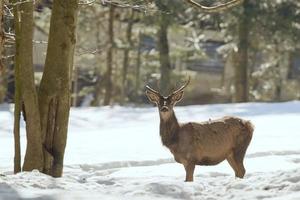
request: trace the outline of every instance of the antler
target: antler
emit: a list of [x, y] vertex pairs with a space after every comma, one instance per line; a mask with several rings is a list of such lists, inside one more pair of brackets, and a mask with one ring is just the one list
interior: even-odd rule
[[190, 82], [190, 77], [189, 75], [188, 79], [185, 84], [178, 89], [171, 94], [175, 94], [183, 90]]
[[148, 85], [146, 85], [146, 89], [158, 95], [161, 94], [159, 92], [153, 89]]

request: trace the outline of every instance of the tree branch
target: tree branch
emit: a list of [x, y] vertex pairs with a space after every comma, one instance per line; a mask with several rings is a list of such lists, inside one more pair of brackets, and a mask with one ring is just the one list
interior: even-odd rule
[[199, 9], [205, 12], [210, 13], [214, 13], [221, 12], [228, 9], [236, 6], [242, 3], [244, 1], [242, 0], [232, 0], [226, 3], [224, 3], [214, 6], [205, 6], [199, 3], [198, 3], [193, 0], [185, 0], [186, 2]]

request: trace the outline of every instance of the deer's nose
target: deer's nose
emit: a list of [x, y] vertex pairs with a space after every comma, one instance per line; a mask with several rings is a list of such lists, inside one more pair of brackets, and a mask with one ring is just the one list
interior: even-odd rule
[[166, 106], [161, 106], [163, 107], [159, 110], [162, 112], [166, 112], [170, 109]]

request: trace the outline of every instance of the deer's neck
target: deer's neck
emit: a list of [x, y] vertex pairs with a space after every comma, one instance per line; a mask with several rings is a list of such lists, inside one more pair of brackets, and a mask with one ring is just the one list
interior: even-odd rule
[[169, 147], [174, 144], [177, 143], [178, 139], [178, 132], [180, 127], [174, 112], [172, 112], [172, 113], [167, 119], [163, 119], [162, 115], [161, 117], [160, 115], [160, 134], [163, 145]]

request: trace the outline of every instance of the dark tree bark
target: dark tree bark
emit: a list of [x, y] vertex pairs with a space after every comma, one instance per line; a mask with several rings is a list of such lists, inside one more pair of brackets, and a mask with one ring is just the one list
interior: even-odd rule
[[78, 9], [78, 0], [66, 0], [62, 1], [58, 0], [53, 0], [52, 14], [50, 24], [50, 29], [47, 53], [44, 72], [41, 82], [39, 93], [39, 104], [43, 137], [45, 150], [44, 151], [45, 160], [43, 172], [51, 175], [54, 177], [58, 177], [62, 176], [64, 155], [66, 145], [70, 104], [71, 73], [73, 68], [73, 60], [76, 37], [75, 35]]
[[239, 34], [238, 53], [234, 56], [236, 57], [235, 70], [235, 101], [238, 102], [247, 102], [249, 97], [248, 96], [249, 89], [248, 84], [248, 59], [249, 37], [249, 33], [250, 13], [251, 15], [249, 8], [249, 0], [245, 0], [243, 4], [243, 11], [242, 16], [240, 16], [238, 28]]
[[16, 37], [16, 71], [16, 97], [15, 102], [16, 110], [15, 114], [16, 118], [15, 125], [16, 148], [15, 161], [15, 172], [19, 171], [19, 133], [19, 120], [20, 110], [22, 109], [24, 117], [26, 115], [26, 127], [27, 145], [23, 168], [24, 171], [30, 171], [34, 169], [42, 170], [43, 162], [42, 143], [40, 121], [39, 115], [37, 94], [35, 89], [32, 50], [33, 28], [33, 2], [25, 2], [14, 7]]
[[138, 39], [138, 43], [137, 60], [135, 72], [135, 88], [134, 95], [136, 99], [137, 100], [138, 100], [138, 96], [139, 92], [138, 93], [140, 86], [140, 76], [141, 60], [141, 34], [139, 31]]
[[113, 62], [113, 58], [114, 40], [114, 23], [115, 7], [112, 5], [110, 5], [109, 16], [109, 23], [108, 32], [109, 40], [108, 42], [109, 46], [107, 52], [107, 68], [105, 76], [106, 79], [105, 88], [104, 105], [110, 105], [111, 101], [112, 91], [113, 87], [112, 82], [112, 78]]
[[127, 75], [129, 64], [129, 57], [130, 51], [133, 45], [132, 38], [132, 30], [134, 22], [134, 10], [130, 10], [130, 18], [129, 16], [126, 32], [127, 46], [124, 51], [123, 65], [122, 78], [122, 102], [124, 102], [126, 97], [127, 83]]
[[[101, 64], [96, 68], [95, 72], [97, 77], [97, 78], [96, 82], [94, 95], [94, 99], [91, 104], [93, 106], [99, 106], [100, 104], [101, 97], [103, 86], [103, 80], [101, 72]], [[101, 43], [100, 34], [102, 30], [101, 29], [101, 23], [103, 23], [99, 20], [97, 20], [96, 38], [97, 45], [97, 49], [101, 49]], [[101, 60], [101, 52], [98, 52], [97, 54], [97, 58], [99, 63], [102, 63]], [[105, 17], [103, 16], [98, 16], [97, 14], [96, 18]]]
[[169, 22], [168, 15], [167, 17], [165, 13], [162, 13], [160, 17], [159, 23], [158, 38], [159, 59], [160, 63], [160, 71], [161, 75], [160, 82], [160, 88], [161, 92], [165, 95], [169, 92], [170, 86], [171, 67], [169, 53], [168, 33]]

